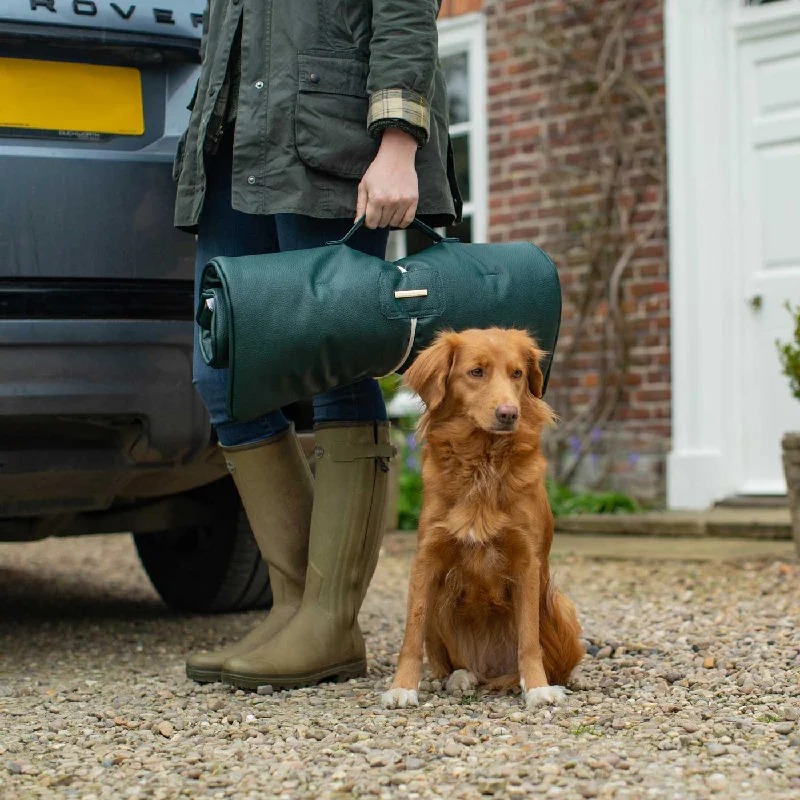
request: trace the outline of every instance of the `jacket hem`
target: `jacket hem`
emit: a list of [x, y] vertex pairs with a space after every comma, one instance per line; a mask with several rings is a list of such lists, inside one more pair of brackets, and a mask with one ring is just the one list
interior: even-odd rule
[[[275, 207], [263, 212], [255, 212], [232, 205], [234, 210], [256, 216], [271, 216], [277, 214], [295, 214], [320, 219], [350, 219], [351, 215], [331, 212], [326, 209], [324, 213], [320, 213], [320, 208], [311, 213], [306, 209], [295, 207]], [[417, 210], [417, 218], [429, 225], [435, 227], [448, 226], [458, 222], [452, 209]], [[174, 227], [178, 230], [192, 234], [198, 234], [200, 213], [195, 215], [183, 216], [175, 216]]]

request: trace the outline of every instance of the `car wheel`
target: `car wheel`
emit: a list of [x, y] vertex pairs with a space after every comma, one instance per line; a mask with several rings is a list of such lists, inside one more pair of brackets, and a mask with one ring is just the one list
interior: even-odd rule
[[133, 534], [139, 557], [153, 585], [165, 603], [177, 610], [201, 613], [217, 613], [271, 607], [272, 598], [267, 567], [261, 556], [233, 482], [227, 479], [204, 490], [217, 494], [213, 502], [215, 513], [208, 524], [151, 533]]

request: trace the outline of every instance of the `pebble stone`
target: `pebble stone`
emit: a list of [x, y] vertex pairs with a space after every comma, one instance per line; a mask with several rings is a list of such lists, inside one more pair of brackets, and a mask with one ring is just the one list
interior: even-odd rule
[[728, 786], [728, 781], [724, 774], [718, 773], [711, 774], [708, 779], [708, 786], [711, 791], [716, 793], [725, 791]]
[[445, 746], [443, 751], [445, 756], [451, 757], [455, 757], [460, 755], [461, 751], [461, 747], [454, 741], [448, 741]]
[[765, 561], [717, 562], [553, 559], [559, 583], [578, 608], [586, 656], [572, 678], [564, 704], [527, 710], [518, 691], [503, 695], [483, 690], [451, 696], [440, 678], [428, 675], [419, 687], [419, 707], [385, 710], [379, 696], [390, 683], [402, 639], [406, 591], [415, 538], [401, 534], [386, 536], [378, 569], [360, 617], [367, 645], [368, 677], [288, 692], [264, 686], [257, 692], [235, 691], [221, 684], [198, 685], [185, 678], [185, 654], [234, 642], [264, 617], [262, 611], [217, 616], [176, 614], [162, 606], [140, 568], [131, 539], [121, 535], [52, 540], [0, 547], [0, 605], [0, 796], [28, 800], [260, 800], [267, 797], [279, 800], [479, 800], [486, 797], [621, 800], [695, 800], [735, 796], [739, 800], [776, 800], [800, 796], [800, 569], [796, 564]]

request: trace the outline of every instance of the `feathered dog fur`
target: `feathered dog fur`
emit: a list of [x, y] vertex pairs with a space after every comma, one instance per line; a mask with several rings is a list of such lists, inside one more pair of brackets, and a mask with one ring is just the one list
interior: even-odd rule
[[448, 688], [465, 690], [480, 683], [495, 689], [522, 688], [528, 707], [560, 701], [564, 694], [563, 686], [583, 654], [579, 639], [580, 629], [572, 603], [557, 590], [551, 578], [548, 560], [553, 534], [553, 519], [545, 489], [546, 461], [540, 450], [540, 433], [555, 419], [552, 410], [542, 399], [541, 351], [525, 331], [494, 329], [443, 334], [419, 356], [406, 375], [406, 382], [421, 396], [427, 407], [418, 427], [424, 446], [422, 466], [424, 501], [419, 525], [418, 550], [412, 566], [405, 636], [393, 685], [381, 698], [386, 707], [415, 706], [425, 650], [433, 678], [448, 678]]

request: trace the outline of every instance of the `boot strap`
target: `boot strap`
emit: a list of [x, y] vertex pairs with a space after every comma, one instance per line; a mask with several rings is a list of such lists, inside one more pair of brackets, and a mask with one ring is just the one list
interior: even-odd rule
[[394, 445], [388, 444], [336, 442], [329, 444], [327, 449], [318, 444], [315, 449], [315, 456], [320, 459], [326, 452], [332, 462], [351, 462], [362, 459], [391, 459], [397, 455], [397, 449]]

